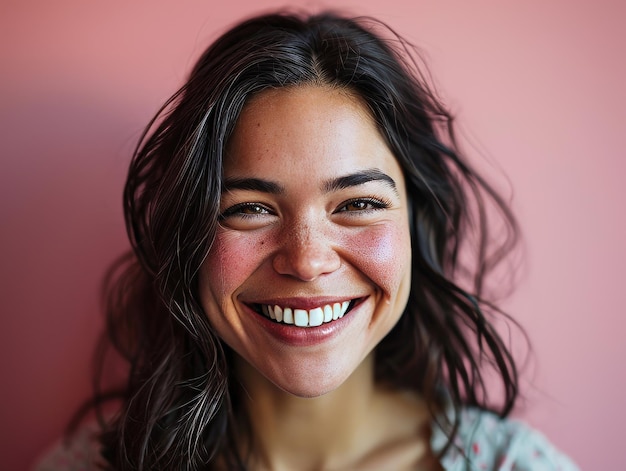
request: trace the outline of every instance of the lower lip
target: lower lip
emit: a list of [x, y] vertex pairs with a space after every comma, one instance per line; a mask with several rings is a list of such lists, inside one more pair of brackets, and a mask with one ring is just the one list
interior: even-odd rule
[[363, 303], [359, 303], [359, 305], [355, 306], [344, 316], [336, 320], [314, 327], [300, 327], [290, 324], [278, 323], [256, 312], [246, 305], [246, 308], [253, 317], [268, 333], [281, 342], [293, 346], [311, 346], [323, 343], [335, 337], [338, 333], [349, 325], [355, 316], [353, 315]]

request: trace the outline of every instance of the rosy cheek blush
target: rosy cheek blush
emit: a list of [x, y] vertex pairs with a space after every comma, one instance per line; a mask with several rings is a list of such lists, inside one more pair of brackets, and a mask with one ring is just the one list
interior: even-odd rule
[[347, 252], [352, 262], [370, 279], [387, 293], [395, 293], [406, 272], [409, 268], [411, 257], [409, 232], [391, 223], [378, 226], [370, 227], [356, 234], [346, 237]]
[[205, 265], [211, 284], [215, 290], [219, 285], [221, 292], [231, 292], [241, 285], [259, 265], [263, 258], [263, 250], [266, 245], [262, 238], [248, 237], [233, 233], [222, 233], [217, 235], [215, 242], [208, 255]]

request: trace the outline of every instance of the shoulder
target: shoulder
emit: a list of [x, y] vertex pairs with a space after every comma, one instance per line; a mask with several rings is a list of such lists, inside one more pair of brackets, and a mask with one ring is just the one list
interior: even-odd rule
[[[469, 461], [471, 470], [526, 471], [578, 471], [577, 467], [570, 459], [555, 448], [542, 434], [520, 421], [509, 419], [503, 419], [492, 413], [474, 408], [467, 408], [461, 410], [459, 430], [453, 445], [442, 458], [442, 464], [447, 471], [465, 470]], [[441, 451], [447, 442], [443, 417], [433, 424], [432, 446], [435, 451]]]
[[46, 451], [43, 454], [32, 468], [33, 471], [70, 471], [102, 469], [104, 464], [100, 455], [100, 445], [98, 439], [99, 429], [96, 423], [91, 423], [83, 426], [70, 435], [58, 440]]

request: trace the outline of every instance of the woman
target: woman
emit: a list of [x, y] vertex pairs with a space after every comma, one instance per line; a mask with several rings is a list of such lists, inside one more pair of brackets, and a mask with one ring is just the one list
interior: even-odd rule
[[[224, 34], [200, 58], [184, 87], [172, 97], [149, 126], [133, 159], [125, 192], [125, 214], [134, 253], [114, 267], [108, 288], [108, 338], [131, 365], [120, 408], [95, 441], [88, 432], [79, 432], [68, 447], [58, 448], [39, 469], [64, 469], [53, 463], [78, 451], [84, 464], [119, 470], [194, 469], [424, 469], [576, 469], [541, 436], [507, 417], [518, 396], [517, 371], [512, 357], [488, 318], [503, 315], [484, 295], [485, 278], [513, 247], [518, 232], [503, 199], [464, 161], [455, 144], [451, 117], [428, 87], [405, 42], [373, 22], [325, 14], [308, 17], [274, 13], [245, 21]], [[503, 400], [491, 403], [485, 384], [485, 365], [493, 367], [502, 384]], [[508, 230], [503, 240], [495, 243], [487, 216], [495, 208]]]

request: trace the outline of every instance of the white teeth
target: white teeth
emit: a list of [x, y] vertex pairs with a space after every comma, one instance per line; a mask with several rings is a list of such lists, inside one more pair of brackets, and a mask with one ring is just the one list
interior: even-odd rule
[[341, 313], [340, 317], [344, 317], [343, 316], [347, 310], [349, 305], [349, 302], [347, 301], [345, 302], [343, 302], [341, 308]]
[[322, 308], [316, 308], [309, 311], [309, 325], [312, 326], [318, 326], [322, 324], [324, 319], [324, 316]]
[[282, 322], [283, 320], [283, 311], [281, 307], [277, 305], [274, 307], [275, 320], [279, 322]]
[[337, 320], [340, 317], [341, 313], [341, 304], [339, 303], [334, 303], [333, 306], [333, 320]]
[[295, 325], [299, 327], [315, 327], [331, 321], [336, 320], [344, 316], [350, 304], [350, 300], [344, 302], [324, 305], [310, 310], [285, 308], [284, 309], [277, 305], [272, 306], [263, 304], [261, 308], [262, 313], [267, 317], [280, 323]]
[[286, 324], [294, 324], [293, 314], [291, 308], [285, 308], [283, 311], [283, 322]]
[[332, 320], [333, 320], [333, 308], [329, 305], [325, 305], [323, 309], [324, 315], [323, 322], [328, 322]]
[[308, 324], [308, 313], [306, 310], [298, 309], [294, 309], [294, 317], [295, 325], [301, 327], [306, 327]]

